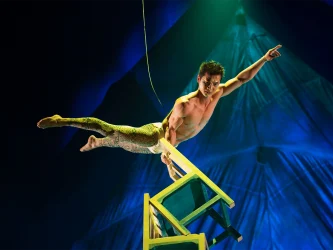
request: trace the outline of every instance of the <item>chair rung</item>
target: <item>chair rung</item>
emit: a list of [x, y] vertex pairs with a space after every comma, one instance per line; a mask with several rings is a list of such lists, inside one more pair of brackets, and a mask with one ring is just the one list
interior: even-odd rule
[[185, 226], [189, 224], [202, 214], [208, 209], [221, 199], [222, 198], [218, 195], [216, 195], [216, 196], [198, 208], [181, 220], [180, 223]]

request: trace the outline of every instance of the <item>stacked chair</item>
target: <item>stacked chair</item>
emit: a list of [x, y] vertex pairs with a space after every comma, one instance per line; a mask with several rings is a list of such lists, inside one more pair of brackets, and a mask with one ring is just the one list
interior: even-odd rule
[[[241, 234], [231, 226], [227, 208], [233, 208], [235, 205], [234, 201], [185, 157], [166, 140], [163, 137], [160, 142], [166, 150], [170, 153], [169, 158], [177, 165], [171, 164], [168, 167], [169, 175], [175, 182], [151, 198], [148, 193], [144, 193], [143, 236], [143, 250], [171, 250], [175, 249], [190, 250], [206, 250], [211, 248], [229, 236], [233, 237], [238, 242], [242, 240]], [[201, 219], [205, 219], [209, 217], [220, 226], [222, 232], [207, 242], [205, 231], [199, 234], [191, 233], [189, 227], [192, 222]]]

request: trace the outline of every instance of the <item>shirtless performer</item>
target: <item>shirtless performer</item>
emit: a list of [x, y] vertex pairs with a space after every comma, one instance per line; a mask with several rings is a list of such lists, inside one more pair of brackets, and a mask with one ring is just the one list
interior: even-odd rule
[[197, 78], [198, 88], [196, 91], [181, 97], [176, 100], [173, 108], [165, 119], [160, 123], [152, 123], [139, 127], [135, 127], [114, 125], [93, 117], [79, 118], [63, 118], [58, 115], [44, 118], [37, 123], [38, 128], [45, 128], [69, 126], [97, 132], [104, 136], [103, 138], [96, 138], [93, 134], [89, 138], [87, 144], [80, 149], [81, 152], [88, 151], [100, 147], [120, 147], [128, 151], [135, 153], [146, 153], [161, 154], [161, 161], [167, 165], [171, 163], [167, 152], [163, 152], [161, 145], [159, 145], [159, 139], [164, 137], [167, 140], [174, 146], [178, 146], [181, 142], [188, 140], [198, 134], [205, 126], [209, 120], [220, 98], [229, 94], [243, 84], [251, 80], [258, 72], [265, 63], [281, 55], [277, 50], [283, 46], [279, 45], [271, 49], [261, 58], [256, 62], [241, 72], [235, 77], [222, 84], [220, 82], [224, 75], [224, 68], [218, 63], [214, 61], [204, 62], [201, 64]]

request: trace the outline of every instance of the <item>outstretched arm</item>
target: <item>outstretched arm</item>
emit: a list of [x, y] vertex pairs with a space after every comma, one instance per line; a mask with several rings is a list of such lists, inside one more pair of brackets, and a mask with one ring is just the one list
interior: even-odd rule
[[220, 84], [219, 89], [224, 91], [223, 92], [222, 96], [225, 96], [229, 94], [239, 87], [243, 84], [249, 81], [255, 76], [265, 63], [265, 62], [270, 61], [277, 57], [281, 56], [281, 55], [277, 50], [283, 46], [281, 45], [277, 45], [277, 46], [269, 50], [268, 51], [264, 56], [247, 68], [241, 72], [235, 77], [229, 80], [224, 84]]

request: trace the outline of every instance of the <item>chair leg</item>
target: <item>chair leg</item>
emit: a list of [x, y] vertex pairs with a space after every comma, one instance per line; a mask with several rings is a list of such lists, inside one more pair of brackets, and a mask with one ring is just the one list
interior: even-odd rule
[[228, 231], [225, 231], [223, 232], [219, 235], [210, 241], [209, 242], [208, 244], [209, 248], [210, 248], [215, 245], [221, 241], [225, 239], [230, 235]]

